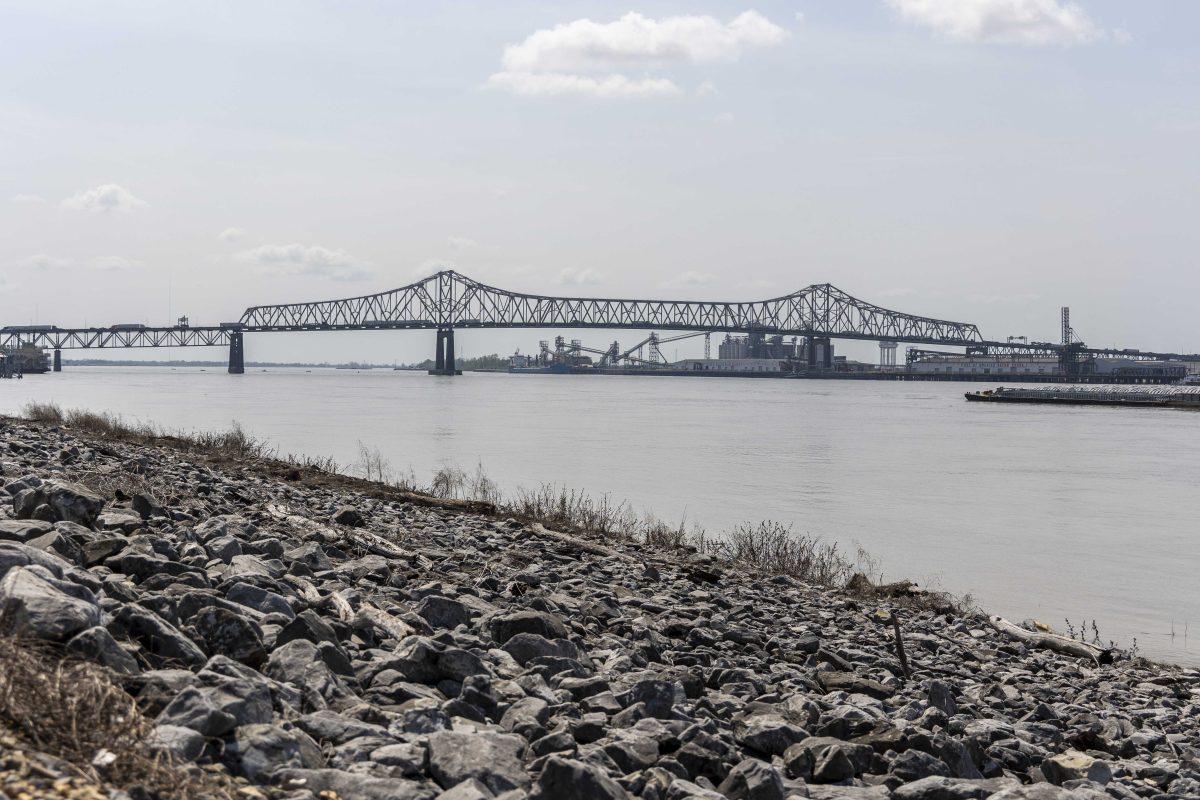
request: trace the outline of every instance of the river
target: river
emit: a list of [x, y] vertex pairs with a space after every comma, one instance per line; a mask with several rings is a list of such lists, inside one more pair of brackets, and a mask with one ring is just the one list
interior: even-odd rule
[[344, 466], [356, 462], [359, 441], [379, 450], [396, 470], [411, 470], [424, 482], [442, 465], [482, 469], [506, 491], [552, 482], [622, 499], [672, 522], [685, 518], [715, 533], [742, 522], [773, 519], [840, 543], [852, 553], [859, 545], [878, 559], [888, 578], [906, 577], [955, 592], [970, 592], [983, 607], [1014, 619], [1039, 618], [1059, 628], [1095, 619], [1102, 636], [1158, 659], [1200, 664], [1200, 649], [1187, 635], [1200, 610], [1200, 553], [1193, 542], [1200, 522], [1200, 414], [1184, 411], [966, 403], [962, 396], [973, 384], [648, 377], [476, 374], [450, 379], [389, 370], [276, 369], [231, 376], [218, 369], [139, 367], [67, 367], [63, 373], [0, 382], [0, 413], [18, 413], [28, 400], [54, 401], [66, 408], [105, 410], [175, 429], [225, 428], [234, 420], [287, 453], [332, 457]]

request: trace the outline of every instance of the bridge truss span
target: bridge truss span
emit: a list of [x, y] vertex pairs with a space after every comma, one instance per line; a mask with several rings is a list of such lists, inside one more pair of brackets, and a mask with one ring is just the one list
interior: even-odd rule
[[391, 291], [340, 300], [251, 307], [240, 320], [246, 331], [436, 328], [564, 328], [647, 329], [690, 331], [751, 332], [965, 345], [983, 341], [976, 325], [901, 313], [862, 301], [828, 284], [816, 284], [783, 297], [753, 302], [717, 302], [563, 297], [512, 292], [475, 281], [454, 271], [442, 271], [420, 281]]

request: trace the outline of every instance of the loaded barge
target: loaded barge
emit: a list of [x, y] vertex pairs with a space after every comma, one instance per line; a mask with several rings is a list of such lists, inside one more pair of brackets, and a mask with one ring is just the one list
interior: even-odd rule
[[999, 387], [993, 390], [966, 392], [967, 401], [1056, 404], [1095, 405], [1127, 407], [1186, 408], [1200, 410], [1200, 386], [1191, 385], [1161, 386], [1130, 386], [1061, 385], [1036, 387]]

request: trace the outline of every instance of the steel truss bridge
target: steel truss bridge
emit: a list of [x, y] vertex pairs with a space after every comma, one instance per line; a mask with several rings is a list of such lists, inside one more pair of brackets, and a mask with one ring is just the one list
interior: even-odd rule
[[11, 326], [0, 328], [0, 349], [30, 345], [55, 350], [55, 368], [59, 366], [61, 349], [215, 346], [229, 346], [229, 372], [244, 372], [243, 334], [265, 332], [432, 329], [438, 331], [434, 372], [455, 374], [454, 329], [489, 328], [591, 328], [775, 334], [804, 337], [824, 345], [832, 338], [964, 347], [970, 352], [1019, 352], [1116, 354], [1138, 358], [1200, 359], [1200, 356], [1087, 349], [1080, 344], [1058, 345], [1037, 342], [1024, 345], [984, 340], [976, 325], [902, 313], [862, 301], [829, 284], [816, 284], [784, 296], [753, 302], [717, 302], [563, 297], [512, 292], [475, 281], [450, 269], [390, 291], [337, 300], [249, 307], [238, 321], [209, 326], [156, 327], [136, 325], [64, 329], [56, 326]]

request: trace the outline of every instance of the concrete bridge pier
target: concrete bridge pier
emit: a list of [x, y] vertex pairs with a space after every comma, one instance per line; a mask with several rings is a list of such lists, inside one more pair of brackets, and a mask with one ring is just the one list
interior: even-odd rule
[[831, 339], [827, 337], [805, 336], [805, 347], [807, 359], [807, 363], [810, 368], [820, 367], [825, 368], [833, 368], [833, 353]]
[[53, 352], [53, 361], [52, 368], [53, 372], [62, 372], [61, 353], [61, 349], [55, 348]]
[[235, 331], [230, 334], [230, 343], [228, 365], [228, 374], [244, 374], [244, 348], [243, 333], [240, 331]]
[[449, 376], [460, 375], [461, 371], [456, 368], [454, 340], [454, 329], [438, 329], [435, 350], [435, 367], [429, 371], [429, 375], [445, 375]]

